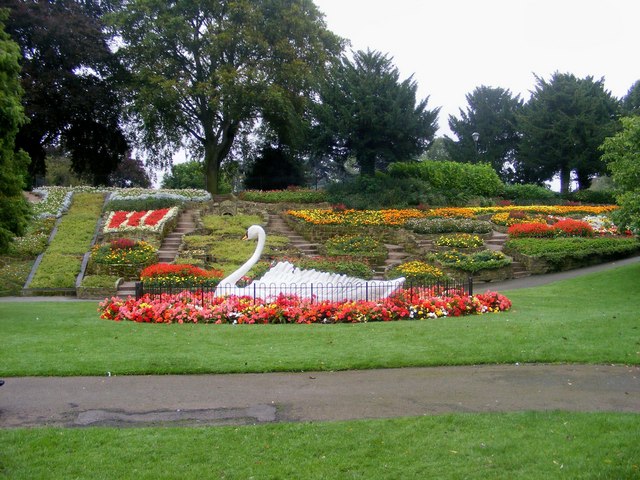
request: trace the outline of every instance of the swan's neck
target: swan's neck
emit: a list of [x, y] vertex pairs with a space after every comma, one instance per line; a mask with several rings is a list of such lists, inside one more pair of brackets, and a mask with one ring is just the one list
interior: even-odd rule
[[238, 281], [249, 272], [250, 269], [257, 263], [261, 256], [266, 240], [266, 235], [263, 229], [260, 229], [258, 233], [258, 240], [256, 248], [252, 256], [239, 268], [220, 282], [220, 285], [230, 285], [235, 286]]

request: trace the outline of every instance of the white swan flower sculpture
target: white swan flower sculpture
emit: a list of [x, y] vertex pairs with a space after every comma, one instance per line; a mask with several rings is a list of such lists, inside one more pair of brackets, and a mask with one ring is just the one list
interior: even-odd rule
[[260, 225], [253, 225], [248, 229], [244, 239], [258, 240], [256, 248], [252, 256], [239, 268], [219, 283], [215, 292], [216, 296], [236, 295], [257, 297], [266, 300], [275, 298], [282, 294], [295, 295], [301, 298], [312, 298], [317, 301], [329, 300], [333, 301], [354, 300], [366, 300], [373, 301], [384, 299], [403, 286], [405, 277], [387, 281], [369, 281], [345, 275], [318, 271], [312, 269], [306, 270], [300, 269], [288, 262], [279, 262], [275, 265], [260, 278], [245, 287], [237, 287], [237, 283], [260, 259], [266, 240], [266, 233]]

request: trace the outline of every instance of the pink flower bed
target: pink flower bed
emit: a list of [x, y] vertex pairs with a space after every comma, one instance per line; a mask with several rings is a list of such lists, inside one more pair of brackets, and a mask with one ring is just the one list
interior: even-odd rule
[[359, 323], [364, 322], [432, 319], [451, 316], [474, 315], [510, 310], [512, 301], [497, 292], [488, 292], [471, 296], [454, 292], [441, 293], [430, 289], [415, 289], [402, 291], [382, 301], [375, 302], [359, 301], [328, 302], [315, 302], [288, 295], [281, 295], [273, 301], [254, 300], [249, 297], [216, 297], [212, 294], [184, 292], [177, 294], [166, 294], [154, 297], [144, 296], [139, 299], [113, 297], [100, 303], [98, 310], [102, 319], [121, 321], [125, 320], [148, 323], [206, 323], [223, 324], [314, 323]]

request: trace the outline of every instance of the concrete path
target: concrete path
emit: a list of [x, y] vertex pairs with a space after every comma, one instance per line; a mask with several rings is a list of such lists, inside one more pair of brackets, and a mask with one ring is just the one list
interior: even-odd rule
[[468, 367], [411, 368], [361, 371], [181, 376], [137, 376], [38, 378], [8, 378], [0, 391], [0, 427], [65, 426], [167, 426], [243, 424], [277, 422], [322, 421], [442, 414], [448, 412], [499, 412], [528, 410], [609, 411], [640, 413], [640, 367], [573, 365], [489, 365]]

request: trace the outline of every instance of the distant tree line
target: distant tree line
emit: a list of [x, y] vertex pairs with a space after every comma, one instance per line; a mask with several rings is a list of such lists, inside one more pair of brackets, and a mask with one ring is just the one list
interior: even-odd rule
[[417, 84], [411, 76], [403, 79], [389, 56], [377, 51], [348, 51], [347, 42], [327, 29], [323, 16], [311, 0], [177, 0], [3, 0], [5, 31], [18, 48], [20, 97], [24, 120], [15, 122], [12, 149], [28, 154], [28, 180], [33, 183], [47, 174], [48, 158], [66, 158], [74, 175], [97, 185], [148, 186], [152, 176], [144, 170], [168, 169], [177, 150], [185, 150], [195, 165], [171, 170], [166, 185], [186, 185], [190, 180], [213, 193], [237, 187], [240, 177], [248, 188], [279, 188], [292, 184], [321, 184], [351, 175], [371, 176], [397, 162], [437, 160], [490, 164], [504, 182], [542, 184], [557, 175], [563, 192], [568, 191], [573, 178], [581, 189], [588, 188], [593, 179], [608, 172], [599, 145], [621, 130], [621, 117], [637, 115], [640, 110], [640, 81], [635, 83], [623, 99], [614, 98], [605, 88], [603, 80], [556, 72], [549, 80], [538, 76], [529, 101], [498, 87], [480, 86], [467, 95], [468, 107], [448, 120], [455, 138], [436, 139], [438, 108], [417, 97]]

